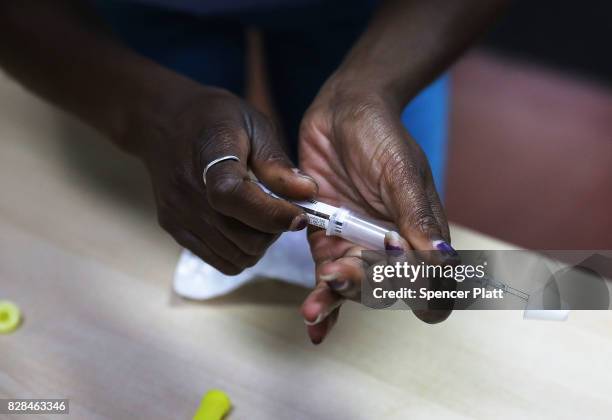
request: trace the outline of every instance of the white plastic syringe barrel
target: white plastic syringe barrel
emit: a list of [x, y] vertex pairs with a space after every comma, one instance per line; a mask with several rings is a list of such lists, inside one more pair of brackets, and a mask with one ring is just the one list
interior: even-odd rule
[[343, 207], [330, 216], [328, 226], [326, 231], [327, 235], [339, 236], [365, 248], [372, 250], [385, 250], [384, 241], [386, 233], [391, 230], [391, 226], [385, 224], [377, 221], [372, 221], [360, 215], [356, 215], [348, 209]]

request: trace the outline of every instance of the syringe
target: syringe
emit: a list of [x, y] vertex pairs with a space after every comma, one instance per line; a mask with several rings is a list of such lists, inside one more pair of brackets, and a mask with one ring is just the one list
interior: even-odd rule
[[[386, 233], [392, 230], [392, 226], [383, 222], [375, 221], [361, 215], [356, 214], [347, 208], [334, 206], [314, 200], [300, 201], [288, 200], [302, 209], [307, 215], [309, 224], [326, 230], [327, 236], [338, 236], [371, 250], [385, 250], [384, 242]], [[482, 286], [501, 290], [526, 301], [529, 299], [529, 295], [523, 291], [514, 288], [502, 282], [489, 278], [484, 278], [480, 281]], [[276, 198], [284, 199], [271, 191], [261, 183], [256, 181], [263, 191]]]
[[[385, 250], [384, 240], [386, 233], [393, 229], [388, 224], [386, 227], [384, 222], [375, 221], [361, 215], [356, 214], [347, 208], [334, 206], [314, 200], [300, 201], [296, 201], [290, 200], [290, 202], [303, 209], [307, 216], [309, 224], [326, 230], [327, 236], [338, 236], [371, 250]], [[258, 185], [268, 194], [276, 198], [283, 199], [271, 191], [258, 181]]]

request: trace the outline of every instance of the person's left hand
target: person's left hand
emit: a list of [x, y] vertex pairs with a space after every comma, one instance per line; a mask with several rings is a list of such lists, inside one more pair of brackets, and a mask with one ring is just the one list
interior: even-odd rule
[[[457, 254], [451, 247], [447, 220], [436, 190], [428, 162], [423, 152], [403, 126], [400, 118], [402, 106], [365, 88], [339, 87], [333, 80], [326, 83], [304, 117], [300, 131], [300, 168], [318, 182], [320, 201], [345, 206], [379, 220], [391, 222], [397, 226], [399, 234], [388, 234], [385, 243], [387, 250], [407, 249], [436, 250], [453, 257]], [[341, 238], [326, 236], [325, 231], [311, 229], [308, 236], [316, 268], [316, 286], [303, 303], [301, 311], [307, 325], [309, 337], [314, 344], [320, 343], [330, 331], [338, 316], [340, 306], [346, 298], [358, 301], [360, 294], [360, 285], [364, 277], [360, 256], [361, 248]], [[439, 322], [449, 317], [449, 310], [414, 312], [424, 322]]]

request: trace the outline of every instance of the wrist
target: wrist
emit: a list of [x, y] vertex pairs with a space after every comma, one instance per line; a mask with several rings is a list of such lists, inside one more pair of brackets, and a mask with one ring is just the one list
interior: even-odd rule
[[400, 115], [405, 105], [401, 96], [388, 87], [380, 78], [375, 77], [366, 71], [353, 71], [350, 69], [339, 68], [328, 80], [318, 94], [316, 102], [325, 101], [329, 107], [333, 109], [348, 106], [352, 108], [365, 106], [369, 107], [376, 106], [381, 106], [396, 115]]

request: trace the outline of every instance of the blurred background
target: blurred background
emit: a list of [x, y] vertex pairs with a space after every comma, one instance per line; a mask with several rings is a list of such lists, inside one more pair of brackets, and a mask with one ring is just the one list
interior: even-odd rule
[[[532, 249], [612, 249], [612, 70], [612, 60], [607, 47], [610, 31], [609, 19], [612, 3], [597, 1], [582, 2], [542, 0], [536, 1], [520, 0], [515, 2], [485, 38], [454, 65], [451, 71], [450, 147], [447, 171], [446, 203], [449, 220], [520, 246]], [[251, 69], [250, 97], [261, 109], [272, 109], [267, 99], [264, 65], [259, 57], [262, 46], [256, 31], [249, 35]]]
[[450, 154], [447, 176], [447, 211], [451, 220], [525, 247], [535, 249], [612, 249], [612, 65], [612, 58], [606, 49], [610, 35], [609, 19], [612, 3], [600, 1], [523, 1], [516, 2], [480, 46], [457, 63], [452, 72]]

